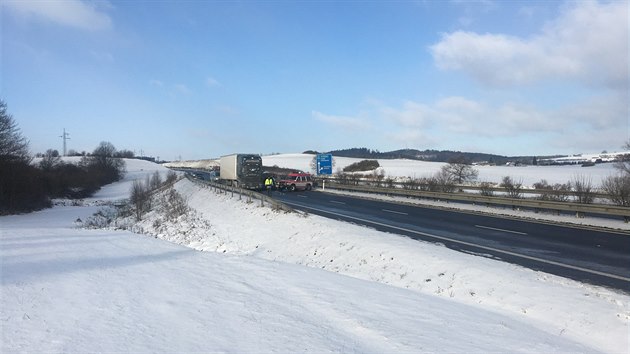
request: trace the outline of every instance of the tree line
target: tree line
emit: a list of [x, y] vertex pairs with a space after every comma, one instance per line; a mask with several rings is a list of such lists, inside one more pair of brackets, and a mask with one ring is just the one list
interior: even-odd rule
[[52, 206], [52, 198], [83, 198], [91, 196], [102, 186], [123, 179], [125, 172], [125, 162], [120, 156], [114, 145], [108, 142], [101, 142], [91, 154], [85, 154], [77, 164], [64, 162], [55, 150], [50, 149], [45, 153], [40, 155], [41, 159], [37, 164], [33, 164], [33, 158], [29, 151], [29, 142], [22, 134], [17, 124], [7, 109], [7, 104], [0, 99], [0, 215], [28, 212]]

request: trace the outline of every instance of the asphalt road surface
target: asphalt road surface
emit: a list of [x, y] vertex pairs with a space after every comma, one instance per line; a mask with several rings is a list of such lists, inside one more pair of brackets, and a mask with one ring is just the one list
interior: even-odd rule
[[630, 233], [608, 231], [536, 222], [469, 212], [447, 210], [358, 198], [322, 192], [300, 192], [288, 193], [274, 192], [273, 197], [296, 209], [323, 216], [369, 226], [380, 230], [403, 235], [416, 239], [443, 244], [454, 250], [497, 259], [584, 282], [630, 292]]

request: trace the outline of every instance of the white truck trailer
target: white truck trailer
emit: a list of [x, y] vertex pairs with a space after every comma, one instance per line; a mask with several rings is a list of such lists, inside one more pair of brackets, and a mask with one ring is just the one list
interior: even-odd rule
[[233, 154], [229, 155], [223, 156], [220, 159], [220, 182], [230, 185], [250, 189], [261, 189], [263, 181], [262, 180], [262, 159], [259, 155], [253, 154]]

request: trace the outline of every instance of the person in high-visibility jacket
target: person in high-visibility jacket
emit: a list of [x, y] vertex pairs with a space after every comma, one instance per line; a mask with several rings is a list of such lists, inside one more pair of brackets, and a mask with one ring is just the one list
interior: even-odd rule
[[268, 195], [271, 195], [273, 186], [274, 184], [273, 178], [270, 176], [268, 176], [265, 180], [265, 188], [267, 191]]

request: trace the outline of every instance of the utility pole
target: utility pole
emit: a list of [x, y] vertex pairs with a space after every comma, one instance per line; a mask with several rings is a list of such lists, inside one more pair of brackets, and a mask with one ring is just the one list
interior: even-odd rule
[[58, 136], [61, 137], [63, 140], [63, 156], [65, 156], [67, 155], [66, 148], [66, 141], [70, 139], [69, 137], [69, 133], [66, 132], [64, 127], [62, 136]]

